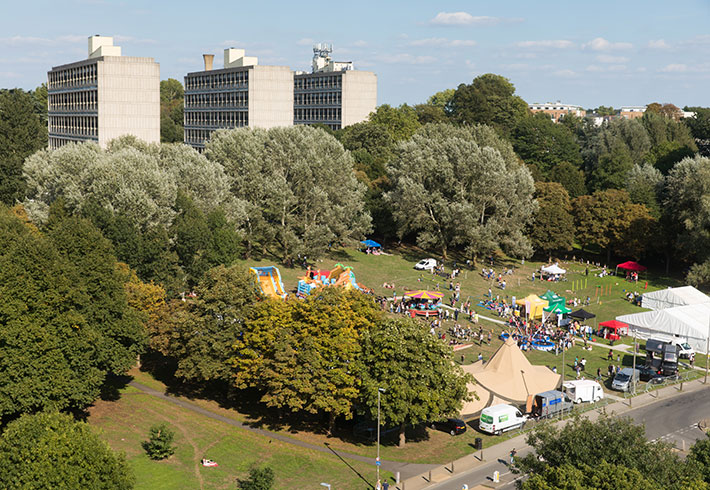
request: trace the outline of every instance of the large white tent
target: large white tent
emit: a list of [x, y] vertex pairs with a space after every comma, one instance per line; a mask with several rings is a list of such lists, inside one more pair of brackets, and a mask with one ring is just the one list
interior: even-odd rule
[[674, 307], [705, 303], [710, 302], [710, 297], [695, 288], [691, 286], [683, 286], [685, 287], [669, 288], [643, 294], [641, 306], [648, 309], [657, 310]]
[[675, 339], [689, 343], [696, 351], [706, 353], [706, 341], [710, 327], [710, 303], [699, 303], [695, 304], [619, 316], [616, 319], [629, 325], [629, 331], [636, 331], [638, 337], [644, 339], [652, 338], [667, 341]]
[[549, 274], [565, 274], [566, 270], [559, 267], [558, 263], [555, 263], [555, 264], [541, 268], [542, 271]]

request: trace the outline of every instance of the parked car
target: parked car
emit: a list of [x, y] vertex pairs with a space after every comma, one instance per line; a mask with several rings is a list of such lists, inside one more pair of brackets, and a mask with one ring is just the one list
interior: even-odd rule
[[423, 259], [417, 263], [414, 267], [417, 270], [432, 270], [436, 268], [437, 267], [437, 263], [436, 259], [430, 258], [426, 258], [428, 259]]
[[637, 383], [639, 379], [639, 370], [631, 368], [623, 368], [616, 374], [612, 382], [611, 388], [616, 390], [625, 392], [630, 390], [633, 383]]
[[429, 425], [434, 429], [440, 430], [444, 432], [447, 432], [453, 436], [465, 433], [467, 429], [466, 424], [463, 420], [458, 419], [454, 418], [448, 418], [445, 420], [433, 422]]
[[600, 400], [604, 397], [603, 389], [599, 383], [593, 380], [572, 380], [574, 381], [565, 382], [563, 386], [567, 394], [572, 401], [577, 404], [584, 402], [596, 402]]
[[639, 369], [639, 373], [640, 380], [646, 382], [650, 381], [654, 379], [663, 379], [664, 377], [662, 373], [658, 369], [651, 366], [644, 366]]
[[483, 409], [479, 421], [479, 427], [482, 431], [497, 435], [499, 435], [506, 431], [512, 430], [518, 428], [522, 428], [527, 421], [528, 417], [524, 415], [515, 406], [504, 404], [499, 404]]
[[673, 341], [679, 348], [678, 356], [682, 358], [690, 358], [691, 355], [695, 354], [695, 349], [686, 342], [677, 341]]

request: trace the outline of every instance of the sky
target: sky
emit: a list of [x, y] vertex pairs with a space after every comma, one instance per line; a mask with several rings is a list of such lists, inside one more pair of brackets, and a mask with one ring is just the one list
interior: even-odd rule
[[224, 47], [243, 48], [261, 64], [286, 65], [295, 70], [310, 70], [313, 42], [332, 42], [335, 61], [354, 61], [356, 69], [374, 71], [378, 77], [378, 104], [420, 104], [435, 92], [467, 83], [483, 73], [503, 74], [516, 86], [516, 93], [529, 103], [560, 101], [589, 108], [604, 106], [643, 105], [651, 102], [672, 103], [678, 106], [710, 106], [710, 0], [608, 0], [584, 1], [513, 0], [475, 1], [363, 0], [344, 2], [273, 1], [93, 0], [0, 0], [0, 87], [32, 89], [46, 81], [46, 72], [53, 67], [87, 58], [87, 37], [94, 34], [113, 36], [125, 56], [148, 56], [161, 63], [161, 79], [175, 78], [181, 81], [187, 72], [203, 70], [202, 53], [215, 53], [215, 68], [221, 67]]

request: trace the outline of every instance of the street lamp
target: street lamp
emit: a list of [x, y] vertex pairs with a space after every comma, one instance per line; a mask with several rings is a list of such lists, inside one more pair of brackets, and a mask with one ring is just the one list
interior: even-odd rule
[[331, 490], [331, 485], [327, 483], [320, 483], [320, 485], [325, 487], [329, 490]]
[[379, 482], [380, 478], [379, 476], [380, 464], [381, 464], [380, 459], [380, 413], [381, 415], [380, 407], [381, 393], [385, 393], [386, 390], [378, 387], [377, 397], [378, 409], [377, 434], [377, 447], [376, 470], [376, 482]]

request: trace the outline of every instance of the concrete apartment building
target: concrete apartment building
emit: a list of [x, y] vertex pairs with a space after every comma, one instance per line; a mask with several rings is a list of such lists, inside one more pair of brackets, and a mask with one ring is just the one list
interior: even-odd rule
[[184, 142], [198, 149], [202, 149], [214, 130], [245, 127], [271, 128], [281, 126], [289, 126], [293, 124], [293, 72], [287, 66], [260, 66], [256, 57], [247, 57], [242, 49], [229, 48], [224, 50], [224, 69], [213, 69], [213, 55], [204, 55], [204, 71], [188, 73], [184, 79], [185, 94], [184, 105]]
[[354, 70], [352, 62], [335, 62], [330, 59], [331, 47], [317, 44], [314, 48], [313, 73], [294, 73], [288, 66], [259, 66], [257, 57], [247, 57], [242, 49], [229, 48], [224, 50], [224, 69], [213, 69], [214, 55], [204, 54], [204, 70], [185, 75], [184, 141], [200, 151], [215, 130], [248, 127], [268, 128], [298, 124], [324, 124], [336, 129], [365, 120], [376, 107], [377, 89], [377, 79], [374, 73]]
[[324, 124], [335, 130], [366, 120], [370, 113], [375, 110], [377, 99], [377, 76], [372, 72], [354, 70], [353, 62], [336, 62], [331, 59], [332, 45], [316, 44], [313, 49], [312, 73], [297, 72], [294, 78], [294, 109], [293, 120], [294, 124]]
[[553, 121], [557, 123], [565, 116], [570, 114], [579, 117], [583, 117], [586, 115], [586, 111], [580, 106], [564, 104], [559, 101], [552, 103], [549, 102], [544, 104], [538, 103], [529, 104], [529, 108], [533, 113], [542, 112], [548, 114]]
[[635, 119], [643, 117], [647, 106], [622, 106], [618, 113], [621, 118], [630, 119]]
[[113, 37], [95, 35], [88, 38], [88, 59], [55, 67], [48, 74], [48, 118], [49, 148], [54, 149], [70, 142], [94, 141], [104, 148], [111, 139], [128, 134], [150, 143], [158, 143], [160, 139], [160, 80], [159, 65], [153, 58], [121, 56], [121, 47], [113, 46]]

